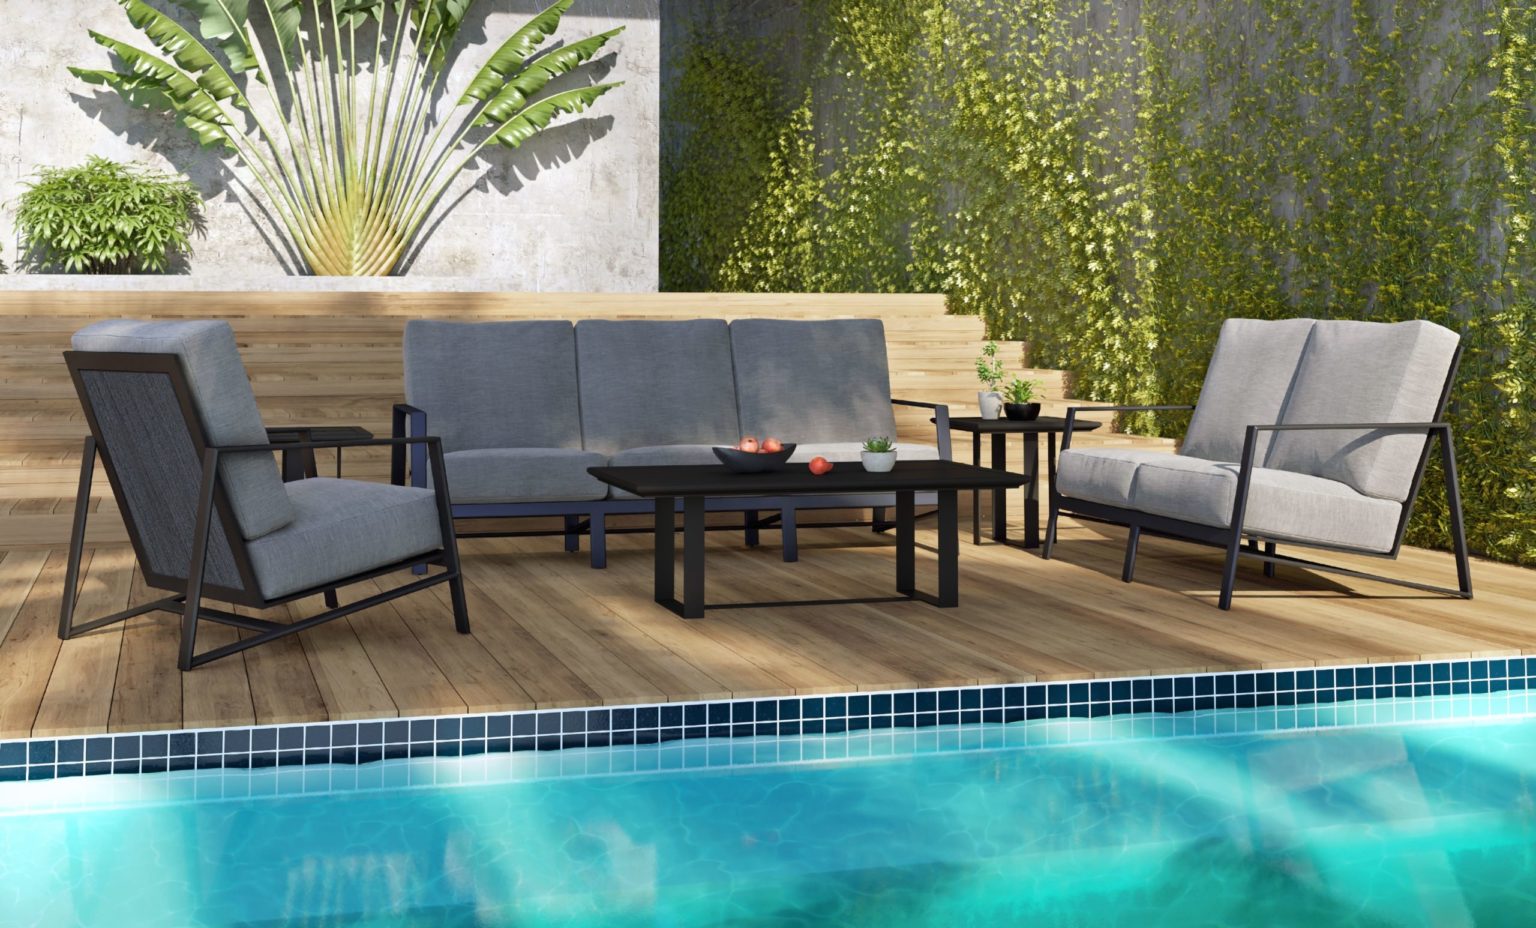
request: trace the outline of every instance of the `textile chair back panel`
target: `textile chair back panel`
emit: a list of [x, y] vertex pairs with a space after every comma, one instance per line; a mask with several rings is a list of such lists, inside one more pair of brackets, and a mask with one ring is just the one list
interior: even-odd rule
[[[1239, 462], [1248, 426], [1278, 423], [1314, 322], [1308, 319], [1277, 320], [1229, 319], [1223, 325], [1203, 384], [1196, 410], [1179, 453], [1212, 461]], [[1262, 465], [1273, 438], [1273, 433], [1260, 433], [1255, 460]]]
[[582, 443], [577, 388], [575, 332], [570, 321], [517, 321], [472, 323], [412, 319], [405, 327], [404, 345], [405, 400], [426, 412], [429, 432], [442, 438], [444, 452], [500, 448], [580, 448]]
[[[149, 321], [121, 319], [95, 323], [75, 333], [72, 346], [79, 351], [177, 355], [207, 442], [216, 446], [267, 444], [266, 432], [229, 323], [217, 320]], [[294, 521], [295, 513], [272, 454], [263, 452], [231, 455], [221, 460], [220, 468], [225, 492], [244, 538], [257, 539]]]
[[896, 423], [892, 405], [884, 327], [879, 319], [801, 320], [750, 319], [733, 321], [730, 326], [742, 430], [760, 437], [770, 435], [798, 443], [861, 441], [872, 436], [896, 437]]
[[[136, 532], [144, 572], [183, 581], [187, 578], [203, 463], [189, 432], [170, 376], [164, 373], [82, 370], [81, 379], [85, 397], [97, 424], [104, 454], [110, 461], [120, 494], [119, 502]], [[221, 518], [213, 518], [205, 576], [208, 582], [237, 591], [243, 586]]]
[[[1364, 422], [1427, 422], [1437, 418], [1456, 356], [1459, 336], [1451, 330], [1423, 320], [1394, 323], [1320, 321], [1314, 326], [1298, 369], [1296, 385], [1281, 417], [1283, 423]], [[1276, 434], [1267, 467], [1305, 473], [1345, 483], [1364, 495], [1403, 502], [1410, 496], [1428, 435], [1358, 431], [1296, 431]]]

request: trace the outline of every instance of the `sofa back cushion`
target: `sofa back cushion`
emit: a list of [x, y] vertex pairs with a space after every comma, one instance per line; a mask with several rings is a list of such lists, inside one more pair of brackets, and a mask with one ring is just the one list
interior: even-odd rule
[[[1371, 422], [1429, 422], [1437, 417], [1460, 337], [1453, 331], [1423, 320], [1388, 324], [1354, 321], [1318, 321], [1313, 328], [1299, 366], [1295, 385], [1279, 420], [1284, 423]], [[1427, 435], [1364, 431], [1299, 431], [1277, 433], [1266, 466], [1342, 481], [1366, 496], [1402, 501], [1408, 498], [1427, 440]]]
[[743, 432], [761, 437], [771, 435], [797, 443], [860, 441], [871, 436], [896, 436], [896, 425], [892, 407], [886, 343], [882, 321], [877, 319], [795, 320], [745, 319], [732, 322], [730, 328], [737, 383], [737, 398]]
[[[1239, 462], [1248, 426], [1278, 423], [1314, 321], [1309, 319], [1276, 320], [1228, 319], [1223, 325], [1200, 393], [1198, 405], [1179, 453], [1212, 461]], [[1262, 465], [1274, 434], [1260, 432], [1255, 461]]]
[[[71, 344], [78, 351], [171, 354], [179, 357], [207, 442], [216, 446], [267, 444], [266, 432], [229, 323], [215, 320], [149, 321], [121, 319], [99, 322], [75, 332]], [[243, 537], [257, 539], [289, 524], [296, 516], [272, 454], [252, 452], [226, 456], [220, 464], [221, 482]]]
[[445, 452], [497, 448], [581, 448], [581, 430], [576, 370], [575, 335], [570, 321], [506, 321], [473, 323], [413, 320], [406, 325], [404, 340], [404, 371], [407, 402], [426, 411], [428, 433], [441, 437]]
[[725, 320], [645, 321], [583, 320], [575, 325], [583, 434], [586, 449], [609, 454], [630, 448], [672, 444], [732, 444], [740, 437], [728, 328]]

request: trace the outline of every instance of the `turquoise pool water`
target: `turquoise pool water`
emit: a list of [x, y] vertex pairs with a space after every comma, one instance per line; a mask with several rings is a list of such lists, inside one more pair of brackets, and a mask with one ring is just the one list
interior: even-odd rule
[[[15, 786], [0, 801], [0, 926], [389, 926], [748, 926], [1177, 925], [1425, 926], [1536, 925], [1536, 720], [1517, 718], [1416, 725], [1148, 739], [1107, 723], [1047, 722], [822, 739], [677, 745], [377, 764], [365, 771], [349, 768], [104, 777]], [[1273, 727], [1274, 712], [1206, 714], [1242, 728]], [[822, 758], [855, 752], [886, 757], [753, 765], [770, 757]]]

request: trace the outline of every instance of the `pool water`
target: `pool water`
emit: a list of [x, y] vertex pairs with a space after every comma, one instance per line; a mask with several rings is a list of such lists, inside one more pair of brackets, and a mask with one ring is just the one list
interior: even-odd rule
[[[11, 806], [0, 822], [0, 926], [278, 926], [735, 926], [1189, 925], [1426, 926], [1536, 925], [1536, 719], [1496, 719], [1442, 724], [1223, 735], [955, 751], [913, 738], [902, 752], [884, 758], [588, 776], [527, 776], [448, 787], [407, 786], [200, 801], [85, 802], [49, 810]], [[42, 785], [81, 796], [115, 776]], [[432, 759], [439, 773], [474, 760]], [[667, 747], [615, 748], [643, 758]]]

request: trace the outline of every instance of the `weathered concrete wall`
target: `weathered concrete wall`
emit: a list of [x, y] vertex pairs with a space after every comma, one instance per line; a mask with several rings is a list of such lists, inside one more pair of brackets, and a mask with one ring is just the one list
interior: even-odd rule
[[[497, 147], [457, 180], [439, 208], [436, 225], [404, 268], [410, 277], [491, 279], [507, 290], [636, 291], [657, 288], [657, 185], [660, 23], [657, 0], [578, 0], [555, 38], [573, 40], [623, 24], [627, 30], [607, 46], [615, 52], [595, 62], [603, 79], [626, 81], [579, 118], [567, 116], [516, 152]], [[70, 76], [66, 66], [109, 67], [110, 55], [86, 34], [92, 28], [139, 47], [151, 47], [112, 0], [51, 0], [46, 5], [0, 0], [0, 12], [8, 21], [0, 29], [0, 123], [0, 259], [10, 266], [15, 287], [14, 199], [39, 165], [73, 165], [92, 155], [143, 161], [186, 174], [205, 193], [207, 229], [188, 265], [190, 275], [209, 284], [237, 279], [250, 284], [294, 273], [285, 251], [273, 242], [258, 199], [242, 186], [243, 168], [231, 169], [213, 150], [200, 149], [188, 131], [169, 120], [132, 107]], [[546, 2], [542, 0], [478, 0], [461, 31], [460, 53], [446, 84], [453, 99], [492, 49]], [[149, 0], [190, 27], [189, 15], [163, 0]]]

